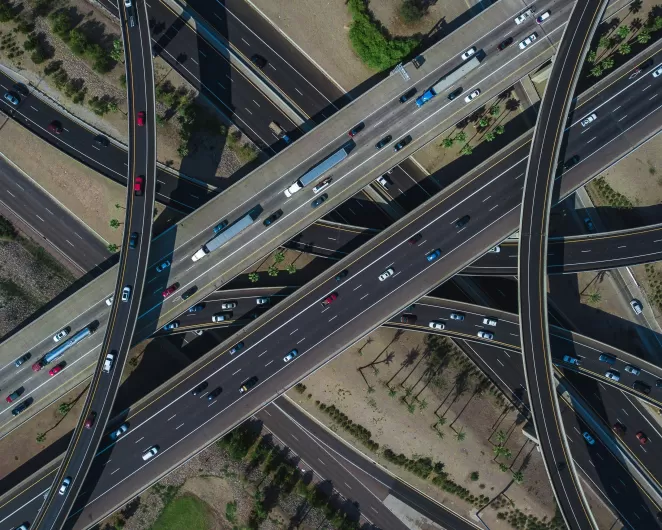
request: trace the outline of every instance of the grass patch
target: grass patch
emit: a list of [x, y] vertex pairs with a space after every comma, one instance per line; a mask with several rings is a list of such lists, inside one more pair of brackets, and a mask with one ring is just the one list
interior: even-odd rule
[[2, 216], [0, 216], [0, 241], [12, 241], [16, 239], [17, 233], [13, 225], [9, 220]]
[[30, 295], [19, 285], [10, 279], [6, 279], [0, 278], [0, 294], [8, 299], [16, 299], [31, 300]]
[[198, 498], [190, 495], [184, 495], [173, 500], [166, 506], [160, 516], [152, 526], [150, 530], [206, 530], [211, 527], [210, 522], [210, 510], [207, 504]]
[[27, 239], [22, 238], [21, 243], [26, 250], [32, 255], [35, 265], [41, 269], [45, 275], [56, 275], [70, 282], [72, 282], [75, 278], [71, 272], [63, 266], [42, 247]]

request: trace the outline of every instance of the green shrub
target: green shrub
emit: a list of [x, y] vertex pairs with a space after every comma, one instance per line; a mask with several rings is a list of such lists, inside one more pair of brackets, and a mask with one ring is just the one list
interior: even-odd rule
[[36, 34], [32, 33], [32, 34], [28, 36], [28, 37], [24, 43], [23, 46], [26, 51], [31, 51], [36, 49], [39, 43], [39, 42], [38, 38]]
[[10, 3], [4, 0], [0, 1], [0, 22], [9, 22], [15, 18], [16, 14], [13, 4]]
[[54, 33], [62, 38], [66, 41], [69, 37], [69, 33], [73, 27], [73, 22], [71, 17], [68, 12], [64, 11], [58, 11], [53, 13], [49, 17], [51, 27]]
[[13, 225], [9, 220], [4, 217], [0, 215], [0, 239], [5, 240], [13, 240], [17, 238], [17, 233]]
[[79, 56], [83, 56], [86, 52], [89, 45], [89, 42], [86, 35], [80, 30], [76, 29], [69, 30], [68, 39], [68, 44], [70, 48], [73, 53]]
[[48, 57], [46, 52], [42, 46], [38, 44], [36, 49], [31, 53], [31, 59], [34, 64], [40, 64], [46, 61]]
[[403, 0], [399, 10], [400, 16], [404, 22], [410, 24], [415, 23], [419, 21], [426, 15], [427, 11], [426, 7], [422, 6], [420, 2], [416, 0]]

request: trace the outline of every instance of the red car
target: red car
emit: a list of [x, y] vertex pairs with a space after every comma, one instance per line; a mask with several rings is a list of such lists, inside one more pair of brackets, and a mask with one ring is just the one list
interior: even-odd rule
[[144, 126], [146, 117], [145, 111], [139, 111], [137, 115], [137, 125], [140, 126]]
[[174, 293], [180, 285], [177, 283], [175, 283], [164, 290], [162, 293], [164, 299], [168, 297]]
[[63, 366], [62, 365], [58, 365], [49, 370], [49, 375], [52, 376], [53, 376], [59, 373], [63, 368]]
[[334, 292], [335, 293], [332, 293], [326, 298], [321, 302], [323, 307], [330, 305], [334, 301], [338, 298], [338, 294]]
[[134, 194], [137, 196], [142, 196], [143, 194], [144, 182], [144, 177], [142, 176], [137, 176], [135, 177], [134, 188]]
[[38, 361], [32, 365], [32, 370], [36, 372], [41, 370], [43, 367], [42, 361], [40, 360]]
[[96, 417], [96, 412], [92, 411], [88, 416], [85, 422], [85, 428], [90, 429], [93, 425], [95, 421]]
[[48, 129], [49, 131], [55, 134], [61, 134], [63, 130], [63, 128], [60, 122], [58, 121], [53, 121], [49, 124]]
[[644, 431], [640, 431], [636, 433], [636, 437], [638, 440], [642, 445], [647, 443], [648, 442], [648, 438], [647, 437], [643, 432]]

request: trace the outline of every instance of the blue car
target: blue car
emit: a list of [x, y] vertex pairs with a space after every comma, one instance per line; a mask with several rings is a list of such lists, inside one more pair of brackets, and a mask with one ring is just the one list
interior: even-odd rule
[[169, 323], [164, 326], [163, 329], [165, 331], [173, 330], [178, 328], [180, 324], [179, 321], [176, 320]]
[[189, 308], [188, 311], [189, 313], [193, 313], [198, 312], [204, 309], [205, 305], [206, 304], [200, 303]]
[[215, 234], [219, 233], [222, 230], [228, 225], [228, 221], [226, 220], [224, 220], [216, 226], [215, 226], [213, 230]]
[[20, 102], [20, 98], [19, 100], [18, 96], [11, 92], [6, 92], [4, 95], [4, 99], [11, 104], [15, 106], [17, 106]]
[[430, 262], [434, 261], [439, 258], [441, 254], [441, 249], [437, 249], [427, 254], [426, 257], [427, 261]]
[[129, 423], [123, 423], [123, 424], [119, 426], [119, 428], [112, 432], [111, 432], [109, 436], [111, 440], [115, 441], [116, 440], [121, 436], [128, 431], [129, 427]]
[[156, 266], [156, 272], [159, 273], [168, 268], [171, 266], [171, 261], [167, 260], [163, 261], [163, 262]]

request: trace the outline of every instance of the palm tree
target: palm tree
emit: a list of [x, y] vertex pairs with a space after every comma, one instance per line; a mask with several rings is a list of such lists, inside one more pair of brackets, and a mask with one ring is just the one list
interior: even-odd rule
[[451, 137], [446, 137], [448, 138], [444, 138], [442, 142], [442, 146], [445, 148], [449, 148], [453, 147], [454, 143], [454, 139]]
[[506, 464], [500, 463], [499, 466], [500, 471], [505, 472], [506, 472], [510, 469], [509, 468]]
[[108, 245], [107, 248], [109, 252], [114, 253], [118, 251], [118, 245], [112, 243]]
[[598, 305], [600, 302], [602, 298], [601, 293], [597, 291], [588, 294], [587, 297], [589, 303], [593, 305]]
[[600, 65], [595, 65], [590, 71], [590, 75], [594, 77], [599, 77], [602, 75], [603, 71]]
[[284, 252], [280, 251], [273, 256], [273, 258], [275, 263], [277, 264], [283, 262], [285, 258]]
[[274, 277], [278, 275], [279, 271], [279, 269], [274, 265], [270, 265], [267, 270], [268, 275]]
[[458, 142], [465, 142], [466, 140], [466, 133], [463, 131], [461, 131], [456, 135], [454, 140]]
[[413, 414], [415, 411], [415, 404], [413, 403], [407, 405], [407, 410], [408, 408], [409, 413]]
[[601, 48], [607, 49], [609, 48], [611, 44], [610, 40], [607, 36], [603, 36], [599, 38], [598, 47]]
[[626, 39], [630, 32], [631, 32], [631, 28], [627, 26], [621, 26], [616, 30], [616, 34], [622, 39]]
[[506, 103], [506, 108], [509, 112], [513, 112], [517, 110], [520, 106], [520, 102], [519, 100], [515, 98], [510, 98]]
[[257, 272], [253, 272], [248, 274], [248, 278], [251, 283], [255, 283], [259, 281], [259, 275]]
[[499, 125], [494, 128], [493, 132], [498, 135], [502, 135], [505, 131], [505, 127], [503, 125]]
[[489, 142], [493, 141], [496, 137], [496, 134], [493, 132], [489, 132], [484, 135], [484, 139], [488, 142]]
[[118, 203], [116, 203], [115, 206], [116, 209], [124, 209], [126, 208], [122, 205]]
[[388, 393], [389, 397], [393, 398], [396, 397], [397, 393], [397, 391], [395, 389], [391, 388]]
[[466, 436], [466, 432], [462, 431], [464, 430], [460, 430], [455, 433], [455, 437], [458, 442], [461, 442], [465, 440]]
[[488, 117], [481, 117], [478, 122], [478, 126], [481, 128], [486, 128], [489, 126], [490, 122], [490, 118]]
[[358, 351], [359, 355], [363, 356], [363, 351], [364, 347], [372, 343], [375, 340], [370, 336], [368, 336], [365, 343], [360, 347]]
[[496, 438], [498, 445], [502, 445], [506, 442], [507, 438], [507, 434], [502, 430], [501, 430], [496, 433]]
[[287, 272], [290, 274], [295, 274], [297, 270], [296, 266], [292, 263], [286, 266], [286, 268]]
[[523, 473], [520, 471], [518, 471], [513, 473], [513, 479], [516, 484], [520, 484], [523, 482], [524, 478]]
[[500, 108], [498, 104], [494, 104], [490, 107], [489, 111], [490, 115], [494, 117], [498, 116], [500, 113]]
[[46, 435], [47, 434], [39, 432], [36, 437], [36, 441], [37, 443], [41, 443], [45, 441], [46, 437]]
[[447, 419], [444, 417], [440, 418], [439, 418], [437, 422], [437, 425], [442, 426], [446, 424], [447, 423]]
[[121, 223], [116, 219], [111, 219], [109, 223], [110, 227], [114, 229], [117, 229], [123, 223]]
[[632, 50], [630, 44], [626, 43], [622, 43], [619, 47], [618, 51], [620, 55], [625, 55], [630, 54]]
[[369, 394], [374, 393], [375, 391], [375, 390], [374, 386], [372, 386], [368, 385], [368, 389], [367, 390]]
[[590, 50], [587, 56], [587, 62], [592, 63], [590, 64], [595, 63], [596, 57], [597, 55], [595, 50]]
[[466, 155], [470, 155], [473, 153], [473, 149], [470, 144], [465, 144], [462, 148], [460, 152], [461, 154]]
[[441, 439], [443, 439], [445, 437], [445, 433], [442, 431], [436, 430], [437, 436]]
[[428, 406], [428, 404], [426, 400], [424, 398], [419, 404], [419, 409], [421, 412], [427, 408]]
[[610, 69], [614, 67], [614, 60], [611, 56], [604, 59], [604, 60], [600, 62], [600, 66], [601, 66], [603, 71], [606, 70]]
[[652, 38], [649, 31], [647, 29], [643, 29], [637, 36], [637, 42], [644, 45], [648, 43], [651, 39]]
[[642, 8], [642, 0], [633, 0], [630, 4], [628, 8], [628, 10], [632, 15], [636, 14], [640, 12]]

